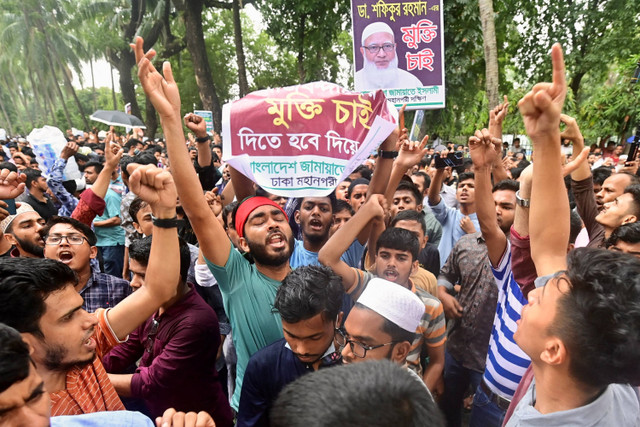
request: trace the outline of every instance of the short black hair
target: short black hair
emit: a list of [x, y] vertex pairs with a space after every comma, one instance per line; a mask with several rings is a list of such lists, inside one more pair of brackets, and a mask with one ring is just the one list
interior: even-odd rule
[[607, 247], [617, 244], [620, 241], [628, 243], [640, 243], [640, 222], [635, 222], [633, 223], [627, 223], [620, 226], [615, 229], [611, 234], [607, 242]]
[[390, 224], [390, 228], [396, 227], [399, 221], [414, 221], [418, 223], [421, 227], [423, 231], [424, 235], [427, 235], [427, 231], [425, 219], [423, 213], [413, 210], [403, 210], [398, 213], [392, 220]]
[[8, 169], [12, 172], [18, 172], [18, 170], [15, 164], [10, 162], [5, 162], [7, 161], [0, 163], [0, 170], [4, 169]]
[[430, 187], [431, 183], [431, 179], [427, 173], [421, 170], [416, 172], [415, 172], [411, 175], [414, 176], [418, 176], [423, 178], [424, 185], [424, 189], [426, 189]]
[[132, 219], [132, 222], [139, 224], [138, 220], [137, 219], [137, 213], [142, 209], [149, 205], [148, 204], [148, 203], [143, 200], [139, 197], [135, 197], [131, 203], [129, 207], [128, 212]]
[[[138, 239], [134, 239], [129, 246], [129, 257], [144, 266], [148, 266], [153, 236], [151, 235]], [[178, 237], [179, 241], [180, 273], [181, 281], [186, 282], [188, 273], [191, 263], [191, 257], [190, 250], [186, 242], [182, 238]]]
[[398, 228], [388, 228], [379, 237], [376, 243], [376, 256], [381, 248], [393, 249], [396, 250], [410, 252], [412, 256], [412, 261], [417, 260], [420, 248], [420, 245], [418, 239], [415, 234], [406, 229]]
[[127, 168], [129, 164], [134, 163], [141, 165], [157, 165], [157, 160], [154, 155], [149, 152], [143, 152], [135, 156], [123, 156], [119, 163], [122, 174], [128, 179], [129, 175]]
[[0, 322], [12, 327], [22, 333], [30, 333], [43, 338], [39, 323], [46, 310], [45, 301], [50, 294], [62, 290], [67, 286], [75, 286], [77, 282], [77, 277], [74, 271], [66, 265], [56, 260], [40, 258], [0, 258]]
[[346, 210], [353, 216], [355, 213], [352, 206], [346, 201], [341, 199], [337, 199], [339, 200], [336, 200], [336, 205], [334, 209], [333, 213], [336, 214], [345, 210]]
[[[336, 192], [332, 192], [328, 195], [324, 197], [328, 198], [331, 208], [333, 214], [335, 211], [337, 200], [335, 193]], [[305, 198], [313, 198], [318, 197], [322, 198], [323, 196], [306, 196], [299, 198], [299, 200], [297, 206], [297, 210], [299, 210]]]
[[587, 248], [579, 248], [568, 253], [568, 271], [558, 280], [565, 280], [570, 289], [560, 297], [550, 332], [562, 339], [570, 355], [569, 373], [574, 379], [593, 387], [601, 388], [613, 383], [627, 383], [637, 386], [640, 382], [640, 366], [637, 362], [640, 358], [640, 260], [630, 255], [601, 249]]
[[416, 202], [417, 206], [421, 206], [423, 202], [423, 197], [422, 193], [418, 190], [417, 186], [410, 181], [402, 180], [398, 185], [394, 193], [400, 191], [407, 191], [413, 194], [414, 198]]
[[458, 185], [462, 182], [466, 180], [475, 180], [475, 176], [473, 172], [464, 172], [458, 175]]
[[519, 190], [520, 184], [519, 182], [511, 179], [504, 179], [495, 184], [492, 189], [492, 193], [497, 191], [506, 190], [516, 192]]
[[382, 427], [420, 427], [424, 426], [443, 427], [444, 423], [441, 413], [424, 386], [406, 369], [388, 360], [377, 360], [323, 369], [303, 376], [286, 386], [278, 396], [270, 413], [271, 427], [332, 427], [336, 426], [347, 427], [373, 426]]
[[633, 214], [636, 216], [637, 220], [640, 220], [640, 184], [634, 184], [627, 186], [624, 190], [623, 194], [631, 194], [633, 199], [632, 208]]
[[[222, 217], [225, 229], [230, 228], [235, 229], [235, 225], [234, 221], [235, 217], [235, 211], [239, 205], [239, 201], [233, 201], [227, 205], [223, 208]], [[231, 222], [229, 223], [227, 219], [229, 216], [231, 213]]]
[[354, 188], [358, 185], [369, 185], [371, 181], [365, 178], [357, 178], [351, 182], [348, 188], [346, 197], [349, 199], [351, 198], [351, 195]]
[[23, 172], [26, 176], [26, 178], [25, 185], [28, 190], [31, 187], [32, 183], [36, 181], [42, 176], [42, 172], [40, 170], [36, 169], [26, 168]]
[[341, 310], [344, 292], [341, 278], [329, 268], [324, 266], [303, 266], [291, 271], [285, 278], [277, 291], [274, 304], [274, 308], [287, 323], [295, 323], [309, 319], [321, 313], [325, 321], [336, 319]]
[[11, 327], [4, 324], [0, 323], [0, 394], [13, 385], [26, 379], [29, 375], [31, 363], [30, 352], [29, 347], [18, 331]]
[[610, 168], [606, 167], [597, 167], [599, 168], [595, 168], [592, 172], [593, 180], [594, 184], [597, 184], [602, 185], [607, 178], [612, 175], [612, 171]]
[[574, 244], [578, 236], [582, 229], [582, 220], [578, 213], [574, 210], [570, 210], [570, 232], [569, 243]]
[[88, 242], [90, 246], [95, 246], [97, 242], [97, 238], [94, 232], [90, 227], [83, 223], [73, 218], [62, 216], [54, 216], [49, 219], [44, 227], [41, 231], [41, 235], [45, 238], [49, 233], [52, 227], [57, 224], [68, 224], [84, 235]]
[[356, 173], [360, 174], [361, 177], [370, 181], [372, 178], [372, 171], [365, 165], [360, 165], [351, 173]]
[[103, 169], [104, 168], [104, 164], [101, 163], [96, 161], [89, 161], [91, 162], [87, 162], [84, 166], [84, 170], [89, 167], [93, 167], [95, 168], [95, 172], [99, 174]]

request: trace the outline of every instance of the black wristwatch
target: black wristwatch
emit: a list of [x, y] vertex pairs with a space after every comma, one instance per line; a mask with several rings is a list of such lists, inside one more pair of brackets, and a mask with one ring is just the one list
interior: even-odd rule
[[395, 159], [398, 155], [398, 151], [392, 150], [388, 151], [386, 150], [378, 149], [377, 153], [379, 158], [388, 159]]
[[195, 138], [195, 141], [198, 143], [204, 143], [210, 140], [210, 136], [208, 135], [207, 135], [203, 137], [199, 137]]
[[161, 228], [177, 228], [180, 224], [181, 221], [175, 216], [172, 218], [158, 218], [156, 217], [152, 214], [151, 216], [153, 225], [158, 227]]

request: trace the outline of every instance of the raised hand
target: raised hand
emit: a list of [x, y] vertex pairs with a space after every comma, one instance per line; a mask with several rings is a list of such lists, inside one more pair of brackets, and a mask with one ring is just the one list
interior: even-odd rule
[[565, 73], [565, 67], [561, 45], [557, 43], [552, 46], [551, 54], [553, 74], [552, 83], [537, 83], [532, 90], [519, 101], [518, 106], [523, 118], [526, 130], [533, 143], [552, 141], [560, 146], [559, 132], [560, 116], [566, 96], [567, 88]]
[[0, 172], [0, 199], [14, 199], [24, 192], [25, 188], [26, 175], [13, 172], [8, 169], [2, 169]]
[[395, 161], [397, 165], [407, 169], [407, 170], [420, 162], [427, 153], [428, 150], [426, 146], [430, 136], [426, 135], [421, 142], [411, 141], [407, 138], [401, 139], [398, 156]]
[[460, 227], [466, 232], [464, 233], [471, 234], [476, 232], [475, 226], [469, 217], [470, 216], [464, 216], [460, 221]]
[[138, 65], [138, 76], [145, 93], [149, 98], [162, 119], [180, 117], [180, 97], [178, 87], [173, 77], [171, 67], [169, 62], [163, 62], [163, 76], [158, 72], [150, 61], [155, 57], [156, 53], [152, 48], [145, 54], [143, 48], [144, 40], [140, 37], [136, 37], [135, 44], [130, 45], [135, 53], [136, 61]]
[[501, 140], [492, 136], [492, 135], [487, 128], [480, 130], [476, 130], [475, 134], [469, 138], [468, 142], [470, 154], [472, 160], [475, 168], [490, 168], [500, 158], [497, 151], [501, 151]]
[[78, 146], [75, 142], [71, 141], [69, 141], [62, 150], [61, 153], [60, 157], [65, 160], [69, 160], [68, 159], [76, 154], [78, 150]]
[[206, 127], [206, 122], [202, 117], [192, 113], [187, 113], [184, 118], [184, 124], [190, 131], [194, 133], [196, 137], [201, 138], [207, 136]]
[[105, 141], [105, 166], [111, 170], [115, 170], [118, 166], [124, 152], [124, 149], [116, 143], [112, 143], [108, 141]]
[[146, 165], [142, 166], [131, 164], [127, 169], [130, 174], [129, 182], [131, 190], [151, 206], [153, 214], [160, 218], [174, 218], [176, 209], [177, 193], [172, 175], [167, 171], [158, 168], [154, 165]]
[[209, 207], [216, 217], [221, 213], [223, 208], [221, 196], [217, 193], [219, 189], [215, 188], [212, 190], [204, 193], [205, 199]]
[[574, 146], [579, 145], [580, 151], [584, 145], [584, 139], [576, 120], [572, 117], [565, 114], [560, 114], [560, 121], [565, 124], [565, 130], [560, 134], [561, 138], [571, 140]]
[[381, 194], [374, 194], [369, 197], [365, 203], [361, 208], [365, 208], [372, 211], [376, 219], [383, 219], [388, 208], [388, 204], [386, 198]]

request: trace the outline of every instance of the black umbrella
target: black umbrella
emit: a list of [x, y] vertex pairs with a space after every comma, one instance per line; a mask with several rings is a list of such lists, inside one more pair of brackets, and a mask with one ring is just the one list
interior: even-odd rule
[[140, 119], [134, 116], [121, 111], [113, 110], [96, 110], [90, 117], [89, 119], [114, 126], [131, 127], [136, 127], [146, 129], [146, 127]]

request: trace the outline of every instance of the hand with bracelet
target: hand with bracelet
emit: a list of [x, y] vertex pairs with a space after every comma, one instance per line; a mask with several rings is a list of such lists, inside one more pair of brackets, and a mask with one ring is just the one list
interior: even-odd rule
[[[130, 174], [129, 182], [131, 190], [136, 194], [151, 207], [154, 220], [154, 225], [163, 228], [177, 227], [176, 210], [177, 191], [172, 176], [169, 172], [156, 167], [155, 165], [147, 165], [141, 166], [131, 164], [127, 169]], [[176, 220], [175, 224], [169, 223], [173, 220]]]
[[195, 138], [195, 142], [199, 144], [209, 142], [210, 138], [206, 130], [206, 123], [204, 118], [193, 113], [187, 113], [184, 118], [184, 123], [187, 128], [194, 134]]

